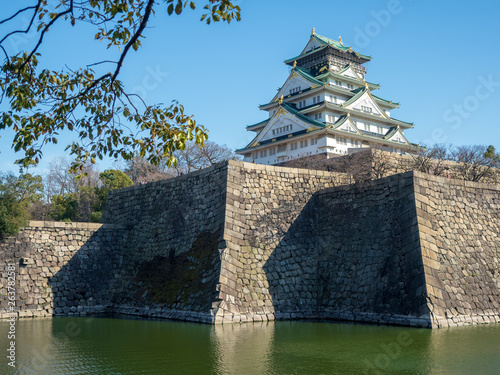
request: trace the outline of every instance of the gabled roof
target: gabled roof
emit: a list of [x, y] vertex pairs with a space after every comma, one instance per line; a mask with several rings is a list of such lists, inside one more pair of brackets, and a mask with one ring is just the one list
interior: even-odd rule
[[[351, 53], [359, 58], [367, 61], [371, 60], [371, 56], [363, 55], [353, 51], [351, 47], [344, 46], [340, 40], [334, 40], [320, 35], [313, 32], [306, 46], [299, 56], [297, 56], [291, 59], [285, 60], [285, 63], [288, 64], [292, 63], [299, 58], [302, 58], [310, 54], [329, 47], [341, 52]], [[311, 51], [306, 52], [306, 47], [312, 42], [316, 42], [322, 46]]]
[[[384, 135], [383, 139], [390, 141], [393, 138], [398, 134], [408, 145], [412, 145], [414, 144], [410, 143], [401, 131], [401, 130], [398, 125], [394, 127], [390, 128], [388, 132]], [[391, 141], [394, 142], [396, 141]]]
[[379, 97], [372, 94], [368, 88], [364, 87], [352, 91], [356, 94], [348, 100], [342, 104], [342, 107], [347, 107], [359, 100], [366, 93], [373, 101], [379, 110], [382, 116], [390, 120], [394, 120], [406, 124], [413, 125], [413, 123], [406, 122], [392, 118], [386, 115], [386, 114], [382, 109], [378, 108], [378, 104], [386, 104], [393, 107], [398, 107], [400, 103], [393, 103], [393, 102]]
[[304, 121], [314, 126], [320, 127], [323, 128], [325, 127], [325, 124], [321, 122], [316, 121], [301, 113], [285, 102], [283, 102], [282, 107], [287, 111]]
[[[236, 151], [241, 151], [251, 147], [259, 146], [259, 139], [262, 139], [261, 135], [263, 131], [264, 132], [268, 122], [281, 115], [283, 111], [310, 125], [310, 127], [314, 129], [325, 128], [325, 124], [314, 120], [304, 115], [285, 102], [280, 105], [280, 110], [276, 111], [274, 115], [269, 119], [265, 120], [266, 124], [259, 132], [254, 138], [245, 148]], [[299, 131], [287, 135], [287, 137], [292, 137], [296, 133], [299, 135], [305, 131]], [[253, 125], [255, 126], [263, 123], [263, 122]]]
[[323, 82], [319, 80], [310, 74], [309, 70], [304, 68], [296, 67], [296, 68], [292, 70], [296, 72], [299, 74], [310, 81], [319, 85], [323, 85]]
[[[314, 88], [318, 86], [322, 86], [324, 83], [316, 79], [310, 74], [309, 74], [308, 70], [301, 68], [297, 67], [293, 69], [283, 85], [280, 88], [277, 93], [270, 102], [259, 106], [261, 107], [277, 101], [282, 94], [284, 96], [283, 89], [287, 84], [289, 82], [295, 77], [301, 77], [308, 81], [312, 85], [308, 88]], [[305, 90], [300, 91], [306, 91]]]
[[360, 135], [364, 135], [363, 134], [352, 120], [349, 114], [342, 116], [332, 125], [327, 125], [327, 128], [332, 129], [334, 130], [339, 128], [345, 124], [346, 123], [355, 130], [356, 134]]
[[265, 126], [270, 119], [267, 119], [265, 120], [255, 124], [249, 125], [246, 126], [246, 129], [249, 130], [254, 130]]
[[337, 72], [340, 75], [347, 77], [350, 75], [344, 74], [350, 71], [354, 76], [357, 79], [363, 81], [361, 77], [352, 69], [351, 64], [347, 64], [344, 68]]

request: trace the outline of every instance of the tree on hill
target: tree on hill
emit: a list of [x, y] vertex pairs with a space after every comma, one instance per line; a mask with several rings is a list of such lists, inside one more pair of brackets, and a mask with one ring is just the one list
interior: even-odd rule
[[488, 146], [484, 154], [485, 159], [490, 160], [493, 164], [495, 168], [500, 168], [500, 153], [496, 153], [496, 150], [494, 146], [493, 145], [489, 145], [491, 146]]
[[[43, 144], [58, 142], [60, 132], [64, 130], [75, 132], [74, 140], [66, 148], [74, 159], [71, 165], [73, 172], [82, 169], [87, 161], [93, 162], [105, 156], [130, 159], [137, 153], [154, 165], [165, 159], [168, 166], [175, 164], [175, 151], [184, 149], [188, 140], [202, 145], [207, 138], [206, 130], [185, 113], [182, 105], [176, 102], [167, 107], [148, 105], [142, 101], [142, 106], [136, 106], [119, 78], [122, 67], [128, 54], [140, 48], [152, 16], [156, 12], [164, 12], [170, 15], [180, 15], [186, 7], [195, 10], [195, 2], [186, 0], [60, 0], [53, 2], [45, 0], [33, 0], [32, 5], [20, 4], [17, 11], [0, 21], [7, 30], [0, 38], [0, 49], [6, 59], [0, 69], [0, 82], [1, 98], [9, 101], [10, 109], [0, 113], [0, 129], [11, 128], [16, 132], [12, 144], [15, 150], [23, 152], [19, 162], [26, 166], [32, 161], [38, 163], [42, 155]], [[95, 28], [95, 39], [106, 43], [108, 48], [117, 54], [114, 61], [104, 59], [84, 67], [58, 67], [52, 70], [41, 65], [41, 52], [45, 37], [55, 26], [62, 24], [74, 26], [84, 24]], [[204, 13], [201, 18], [205, 23], [240, 21], [240, 8], [228, 0], [205, 0]], [[29, 50], [18, 53], [9, 50], [8, 42], [21, 34], [36, 34], [34, 43]], [[16, 28], [16, 23], [21, 16], [29, 16], [30, 22], [26, 28]]]
[[35, 202], [40, 201], [43, 197], [43, 186], [41, 176], [33, 175], [29, 173], [21, 173], [19, 178], [12, 174], [5, 174], [0, 177], [0, 238], [17, 233], [20, 227], [26, 225], [30, 217], [29, 212], [29, 206]]
[[93, 222], [94, 221], [99, 221], [101, 215], [105, 205], [109, 191], [123, 188], [128, 187], [133, 185], [133, 181], [123, 172], [119, 170], [112, 169], [108, 169], [101, 173], [100, 174], [100, 179], [102, 182], [102, 186], [96, 189], [97, 194], [99, 198], [98, 205], [94, 205], [94, 212], [91, 218]]

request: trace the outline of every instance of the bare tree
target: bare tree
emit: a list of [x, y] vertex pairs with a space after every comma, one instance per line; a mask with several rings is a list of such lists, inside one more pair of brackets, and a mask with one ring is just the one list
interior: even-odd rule
[[224, 145], [220, 145], [214, 142], [206, 141], [201, 149], [200, 145], [193, 142], [187, 142], [184, 150], [176, 152], [175, 156], [178, 161], [176, 166], [167, 167], [165, 163], [157, 165], [153, 165], [146, 160], [138, 155], [127, 161], [124, 171], [132, 180], [136, 184], [141, 184], [170, 178], [201, 169], [222, 161], [238, 158], [234, 151]]
[[372, 147], [370, 157], [371, 165], [371, 169], [372, 179], [377, 179], [382, 178], [395, 173], [395, 163], [394, 158], [391, 157], [389, 153]]
[[126, 165], [123, 171], [129, 176], [135, 185], [157, 181], [167, 179], [175, 176], [175, 172], [167, 167], [164, 163], [158, 165], [154, 165], [148, 162], [146, 159], [136, 155], [131, 159], [126, 161]]
[[51, 198], [55, 195], [59, 195], [76, 193], [82, 187], [96, 187], [100, 186], [101, 182], [99, 178], [99, 171], [97, 166], [89, 163], [85, 165], [82, 173], [68, 173], [71, 163], [67, 158], [55, 158], [49, 165], [49, 172], [43, 177], [46, 199], [50, 204]]
[[496, 171], [494, 169], [497, 164], [495, 160], [486, 156], [487, 154], [487, 147], [482, 145], [473, 145], [469, 146], [459, 146], [450, 150], [454, 161], [458, 162], [456, 169], [460, 176], [465, 180], [477, 182], [491, 178], [495, 175]]
[[437, 144], [429, 148], [417, 147], [409, 154], [412, 158], [410, 165], [410, 169], [419, 171], [425, 173], [432, 174], [436, 176], [440, 176], [450, 168], [446, 163], [450, 156], [449, 153], [449, 149], [444, 145], [437, 145]]
[[180, 175], [201, 169], [225, 160], [237, 160], [238, 157], [233, 150], [224, 145], [220, 145], [214, 142], [206, 141], [202, 148], [197, 144], [193, 142], [188, 142], [184, 150], [176, 152], [175, 156], [179, 162], [175, 168], [177, 175]]

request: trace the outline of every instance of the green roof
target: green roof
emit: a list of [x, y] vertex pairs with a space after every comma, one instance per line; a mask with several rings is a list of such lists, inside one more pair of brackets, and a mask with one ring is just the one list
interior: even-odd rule
[[303, 68], [297, 67], [292, 71], [294, 71], [298, 73], [303, 77], [310, 81], [315, 83], [319, 85], [323, 85], [325, 83], [317, 79], [309, 73], [309, 71]]
[[[325, 83], [316, 79], [311, 75], [307, 69], [296, 67], [297, 68], [293, 69], [291, 75], [290, 73], [290, 77], [293, 73], [293, 72], [297, 72], [299, 75], [313, 83], [323, 87], [324, 84]], [[259, 107], [264, 107], [273, 103], [275, 103], [275, 101], [271, 101], [271, 102], [264, 104], [259, 105]], [[282, 85], [278, 91], [280, 91], [283, 87]], [[295, 93], [291, 95], [295, 95], [299, 93]], [[289, 77], [287, 80], [288, 81]], [[275, 97], [276, 98], [277, 94]]]
[[[321, 80], [331, 75], [332, 76], [337, 78], [346, 79], [351, 81], [364, 82], [362, 83], [366, 82], [360, 79], [357, 79], [347, 76], [342, 75], [341, 72], [345, 71], [346, 69], [345, 67], [344, 69], [338, 72], [334, 72], [330, 70], [328, 72], [320, 74], [315, 77], [316, 80]], [[370, 85], [375, 88], [380, 88], [380, 84], [378, 84], [366, 81], [367, 84]]]
[[312, 34], [312, 38], [317, 41], [321, 44], [323, 44], [323, 46], [308, 52], [295, 57], [291, 59], [285, 60], [285, 63], [293, 62], [295, 60], [303, 57], [329, 46], [339, 51], [344, 52], [349, 52], [357, 56], [362, 59], [371, 60], [371, 56], [365, 55], [360, 54], [356, 52], [350, 47], [344, 46], [340, 41], [331, 39], [317, 34]]
[[325, 127], [325, 124], [314, 120], [305, 115], [293, 108], [285, 102], [283, 102], [282, 107], [283, 107], [289, 112], [293, 114], [304, 121], [309, 123], [312, 125], [317, 126], [323, 128]]
[[[381, 98], [374, 95], [368, 90], [367, 91], [366, 87], [362, 87], [352, 91], [356, 93], [356, 94], [347, 101], [342, 104], [343, 108], [351, 104], [360, 98], [364, 93], [368, 91], [369, 94], [375, 99], [386, 102], [387, 103], [391, 103], [395, 105], [399, 105], [399, 103], [393, 103], [387, 100]], [[394, 117], [386, 117], [390, 120], [397, 122], [413, 125], [413, 123], [407, 122], [393, 118]]]
[[313, 34], [313, 38], [320, 42], [325, 44], [332, 45], [333, 47], [342, 51], [346, 51], [350, 50], [357, 55], [362, 58], [369, 60], [371, 60], [371, 56], [365, 55], [360, 54], [352, 50], [351, 47], [347, 47], [343, 45], [340, 41], [331, 39], [320, 35], [318, 34]]
[[[329, 128], [333, 130], [334, 130], [338, 128], [348, 121], [349, 117], [348, 115], [343, 115], [333, 124]], [[363, 135], [365, 134], [361, 133], [355, 124], [352, 124], [357, 132], [358, 135]]]
[[[338, 128], [342, 125], [348, 120], [349, 116], [347, 115], [342, 116], [333, 126], [329, 127], [322, 123], [314, 120], [304, 115], [298, 111], [293, 108], [285, 102], [280, 106], [282, 106], [285, 110], [301, 119], [306, 122], [319, 128], [318, 131], [322, 128], [326, 128], [330, 130], [335, 130], [339, 131]], [[390, 128], [387, 134], [382, 137], [378, 137], [366, 134], [362, 132], [355, 126], [357, 133], [350, 133], [351, 135], [355, 135], [374, 140], [382, 141], [393, 144], [403, 145], [399, 142], [392, 141], [387, 138], [391, 138], [399, 130], [397, 126]], [[238, 149], [235, 151], [240, 152], [246, 150], [250, 148], [249, 146], [254, 142], [255, 138], [244, 148]], [[303, 131], [296, 134], [292, 133], [290, 138], [303, 135]], [[411, 145], [416, 146], [406, 140], [406, 146]], [[268, 120], [262, 121], [267, 122]], [[257, 145], [256, 147], [261, 145]]]
[[391, 138], [398, 130], [398, 128], [397, 126], [395, 127], [391, 127], [387, 133], [383, 136], [383, 139], [389, 140], [387, 139]]
[[268, 119], [265, 120], [255, 124], [249, 125], [246, 126], [247, 130], [248, 129], [255, 127], [259, 127], [258, 126], [266, 123], [270, 120]]
[[362, 87], [351, 91], [355, 93], [355, 95], [348, 100], [343, 103], [342, 104], [343, 107], [345, 107], [351, 104], [357, 100], [366, 92], [366, 88], [364, 87]]
[[320, 50], [324, 49], [328, 47], [328, 45], [325, 45], [321, 47], [310, 51], [304, 54], [299, 55], [293, 58], [285, 60], [285, 63], [292, 63], [296, 60], [303, 57], [307, 56], [316, 52]]
[[382, 98], [371, 93], [370, 93], [375, 99], [385, 102], [389, 104], [394, 104], [392, 105], [398, 106], [401, 104], [399, 103], [393, 102]]

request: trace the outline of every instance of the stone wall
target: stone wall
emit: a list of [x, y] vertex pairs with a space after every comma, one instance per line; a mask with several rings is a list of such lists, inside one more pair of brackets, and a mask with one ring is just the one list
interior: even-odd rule
[[414, 200], [414, 186], [413, 173], [409, 172], [402, 175], [393, 176], [366, 184], [330, 189], [319, 192], [317, 202], [316, 249], [318, 253], [318, 313], [327, 318], [375, 323], [380, 322], [403, 325], [429, 326], [429, 310], [426, 301], [425, 281], [419, 243], [419, 233]]
[[227, 164], [222, 163], [200, 171], [177, 178], [123, 189], [110, 193], [104, 215], [107, 224], [33, 222], [15, 237], [5, 239], [0, 246], [0, 265], [2, 272], [0, 291], [3, 296], [0, 313], [7, 317], [7, 263], [18, 264], [17, 289], [19, 316], [68, 315], [84, 315], [88, 313], [111, 312], [209, 322], [213, 320], [211, 313], [213, 301], [217, 300], [217, 285], [220, 269], [219, 246], [222, 242], [225, 206]]
[[115, 267], [114, 258], [115, 249], [119, 248], [124, 238], [124, 227], [106, 224], [48, 222], [31, 222], [29, 226], [22, 229], [18, 236], [5, 239], [0, 244], [0, 263], [2, 278], [0, 293], [3, 298], [1, 304], [0, 317], [7, 317], [8, 308], [7, 293], [7, 264], [14, 263], [16, 268], [16, 307], [19, 317], [46, 316], [55, 314], [64, 315], [84, 315], [88, 313], [96, 313], [105, 311], [110, 299], [109, 281]]
[[433, 326], [443, 326], [500, 321], [500, 185], [473, 183], [417, 174], [415, 178], [415, 203], [417, 211], [422, 257]]
[[[260, 171], [235, 168], [235, 189], [243, 194], [232, 195], [228, 184], [227, 211], [235, 216], [226, 220], [226, 249], [223, 258], [221, 277], [223, 315], [220, 320], [227, 322], [255, 320], [326, 318], [342, 320], [421, 326], [430, 326], [429, 310], [426, 303], [425, 281], [421, 258], [414, 196], [412, 172], [380, 180], [367, 184], [341, 186], [333, 180], [326, 189], [321, 189], [322, 177], [317, 171], [306, 177], [301, 175], [296, 181], [293, 176], [277, 174], [271, 168], [264, 168]], [[282, 177], [292, 184], [282, 184]], [[263, 181], [268, 189], [261, 187]]]
[[308, 216], [308, 207], [313, 196], [318, 190], [343, 184], [347, 181], [345, 174], [302, 169], [275, 167], [255, 164], [230, 162], [229, 167], [224, 238], [227, 245], [222, 258], [220, 283], [221, 287], [221, 301], [218, 319], [227, 322], [271, 320], [285, 318], [310, 316], [314, 310], [316, 273], [314, 249], [296, 245], [297, 237], [304, 237], [295, 230], [297, 222]]
[[116, 271], [112, 304], [115, 312], [208, 322], [212, 321], [217, 308], [211, 305], [218, 299], [217, 283], [220, 271], [219, 247], [223, 246], [223, 237], [228, 163], [221, 163], [208, 168], [175, 178], [127, 188], [111, 192], [101, 221], [123, 225], [127, 228], [126, 246], [120, 251], [120, 264]]
[[103, 218], [108, 224], [58, 223], [33, 223], [16, 237], [4, 240], [0, 246], [0, 266], [2, 270], [0, 315], [7, 316], [6, 263], [18, 264], [18, 304], [20, 317], [47, 315], [82, 315], [103, 311], [213, 323], [225, 323], [282, 319], [329, 319], [429, 327], [500, 321], [500, 237], [500, 186], [470, 183], [409, 172], [362, 184], [349, 185], [345, 174], [330, 172], [258, 165], [232, 161], [177, 178], [123, 189], [110, 193]]

